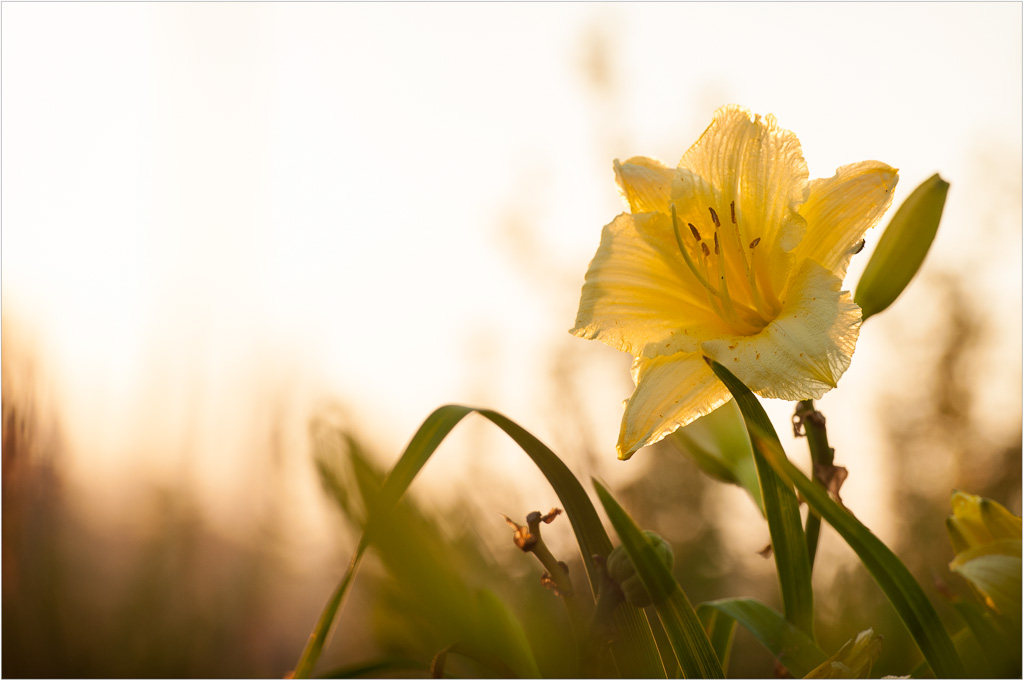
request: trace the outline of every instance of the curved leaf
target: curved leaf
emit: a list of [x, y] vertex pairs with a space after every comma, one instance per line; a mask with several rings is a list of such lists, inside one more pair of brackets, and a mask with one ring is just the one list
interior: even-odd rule
[[827, 656], [810, 637], [787, 621], [783, 615], [758, 600], [737, 598], [706, 602], [699, 605], [696, 612], [703, 618], [712, 612], [741, 624], [757, 638], [795, 678], [802, 678], [827, 660]]
[[594, 484], [599, 497], [639, 576], [650, 594], [685, 678], [724, 678], [722, 667], [702, 625], [685, 594], [654, 548], [629, 516], [602, 485], [595, 480]]
[[[370, 511], [367, 527], [344, 575], [325, 606], [312, 631], [294, 672], [294, 678], [309, 678], [321, 654], [341, 605], [352, 582], [362, 556], [371, 541], [374, 529], [379, 523], [374, 520], [394, 506], [447, 435], [468, 413], [477, 412], [506, 432], [534, 462], [552, 485], [573, 528], [593, 590], [597, 589], [598, 575], [592, 560], [594, 554], [607, 555], [613, 547], [589, 498], [581, 485], [561, 460], [532, 434], [497, 412], [458, 405], [447, 405], [436, 410], [425, 420], [390, 473]], [[648, 623], [642, 611], [621, 607], [615, 618], [620, 634], [611, 649], [622, 676], [644, 678], [665, 677], [665, 672]]]
[[780, 590], [787, 619], [813, 638], [813, 595], [808, 544], [800, 518], [799, 502], [791, 486], [781, 482], [772, 468], [757, 451], [753, 450], [743, 424], [743, 416], [735, 401], [731, 399], [727, 404], [685, 427], [677, 430], [668, 438], [697, 462], [699, 467], [712, 477], [744, 487], [767, 519]]
[[726, 676], [728, 675], [729, 666], [737, 621], [713, 609], [698, 607], [696, 612], [707, 633], [709, 640]]
[[714, 372], [730, 390], [744, 414], [754, 448], [762, 454], [784, 481], [794, 485], [810, 506], [837, 531], [856, 553], [891, 603], [937, 676], [949, 678], [964, 678], [965, 669], [948, 634], [943, 627], [934, 608], [920, 586], [900, 560], [890, 550], [847, 510], [833, 501], [822, 486], [813, 482], [788, 460], [768, 417], [754, 395], [721, 364], [710, 362]]
[[799, 503], [790, 483], [782, 480], [758, 449], [754, 447], [753, 452], [762, 494], [786, 619], [813, 639], [813, 595], [808, 547], [800, 516]]

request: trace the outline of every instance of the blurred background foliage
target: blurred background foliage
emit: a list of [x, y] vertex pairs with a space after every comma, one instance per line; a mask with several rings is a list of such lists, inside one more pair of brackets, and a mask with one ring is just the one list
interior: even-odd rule
[[[188, 489], [152, 489], [144, 493], [142, 532], [115, 533], [81, 522], [60, 478], [62, 446], [58, 415], [41, 410], [30, 393], [12, 390], [15, 372], [31, 371], [31, 350], [10, 345], [5, 335], [3, 424], [3, 672], [9, 676], [211, 677], [283, 675], [292, 667], [314, 616], [346, 559], [344, 549], [335, 552], [339, 562], [318, 584], [292, 582], [296, 575], [276, 545], [285, 531], [270, 510], [257, 525], [258, 542], [211, 534], [191, 503]], [[489, 590], [508, 606], [522, 625], [543, 676], [571, 675], [572, 639], [562, 604], [539, 583], [540, 566], [512, 546], [510, 533], [487, 513], [515, 512], [468, 500], [439, 515], [406, 498], [373, 549], [318, 672], [331, 675], [422, 676], [439, 650], [474, 634], [476, 591]], [[983, 328], [956, 279], [947, 276], [948, 318], [934, 320], [948, 330], [919, 392], [895, 396], [876, 415], [887, 429], [896, 479], [899, 535], [893, 548], [937, 601], [952, 631], [960, 625], [945, 599], [971, 597], [965, 584], [945, 569], [952, 556], [943, 521], [949, 513], [949, 489], [921, 484], [918, 471], [945, 459], [970, 491], [996, 499], [1020, 499], [1021, 441], [986, 438], [968, 409], [975, 386], [962, 367], [973, 361]], [[730, 559], [721, 527], [721, 484], [706, 477], [670, 443], [647, 451], [659, 473], [621, 487], [618, 497], [640, 525], [657, 531], [675, 547], [675, 574], [694, 603], [743, 594], [780, 607], [771, 569], [752, 575]], [[855, 633], [871, 626], [886, 639], [874, 673], [905, 673], [919, 661], [911, 641], [856, 556], [839, 548], [840, 564], [824, 583], [820, 576], [827, 556], [818, 555], [816, 587], [819, 638], [823, 650], [836, 650]], [[386, 456], [368, 454], [367, 446], [347, 431], [336, 410], [324, 409], [310, 422], [311, 462], [338, 517], [339, 533], [350, 544], [365, 522], [365, 498], [381, 483]], [[743, 628], [738, 629], [730, 676], [773, 675], [773, 659]], [[452, 654], [447, 670], [458, 675], [491, 675], [493, 670]], [[562, 555], [579, 583], [585, 583], [578, 555]], [[570, 533], [563, 519], [545, 531], [551, 535]], [[734, 496], [730, 503], [754, 505], [747, 497]], [[264, 501], [271, 509], [276, 501], [272, 487]], [[789, 452], [798, 461], [805, 452]]]
[[[381, 450], [348, 416], [345, 400], [305, 414], [308, 448], [284, 453], [275, 432], [291, 427], [282, 409], [261, 415], [245, 464], [258, 472], [251, 487], [252, 504], [238, 511], [238, 526], [227, 531], [205, 517], [199, 491], [186, 476], [137, 483], [127, 494], [131, 511], [111, 522], [97, 522], [87, 510], [97, 501], [67, 473], [69, 447], [44, 369], [49, 358], [6, 301], [3, 322], [3, 530], [2, 673], [9, 677], [280, 677], [292, 669], [318, 613], [348, 561], [365, 517], [365, 499], [399, 453]], [[960, 625], [946, 599], [971, 598], [967, 585], [946, 569], [953, 555], [944, 527], [953, 486], [999, 501], [1021, 513], [1021, 404], [992, 404], [987, 389], [995, 372], [1013, 372], [1019, 389], [1020, 357], [1003, 352], [1007, 302], [993, 303], [974, 282], [993, 261], [994, 244], [1020, 244], [1020, 155], [979, 145], [970, 184], [986, 188], [973, 225], [942, 225], [938, 233], [976, 234], [958, 244], [959, 259], [927, 264], [899, 304], [869, 323], [885, 358], [871, 367], [872, 411], [857, 418], [881, 428], [883, 484], [874, 502], [892, 510], [885, 538], [933, 598], [953, 631]], [[516, 549], [500, 512], [520, 521], [529, 511], [547, 512], [554, 495], [529, 486], [529, 474], [506, 468], [501, 479], [479, 479], [472, 489], [415, 488], [389, 521], [393, 528], [369, 554], [317, 672], [324, 674], [426, 676], [433, 657], [446, 646], [475, 636], [481, 592], [495, 595], [519, 622], [543, 676], [571, 675], [565, 652], [572, 644], [563, 607], [540, 582], [540, 565]], [[773, 564], [756, 556], [768, 541], [767, 527], [750, 522], [758, 513], [744, 493], [711, 480], [667, 441], [642, 452], [649, 475], [609, 481], [614, 494], [641, 527], [656, 531], [675, 548], [675, 574], [693, 602], [748, 595], [779, 608]], [[873, 675], [905, 674], [920, 660], [901, 624], [855, 556], [825, 528], [815, 570], [816, 611], [821, 648], [831, 652], [868, 626], [885, 638]], [[588, 400], [594, 365], [615, 354], [565, 335], [552, 340], [543, 366], [546, 390], [536, 398], [558, 419], [558, 441], [548, 442], [585, 482], [611, 449], [593, 438]], [[538, 305], [553, 307], [544, 291], [579, 290], [584, 271], [553, 254], [547, 237], [531, 219], [533, 205], [517, 202], [513, 195], [545, 198], [543, 168], [532, 168], [507, 188], [508, 203], [494, 214], [489, 234]], [[575, 59], [590, 102], [596, 156], [612, 159], [630, 134], [622, 126], [625, 79], [613, 20], [599, 20], [582, 27]], [[288, 511], [295, 500], [294, 475], [281, 462], [282, 455], [296, 459], [319, 479], [323, 493], [313, 503], [327, 521], [326, 539], [314, 548], [300, 540]], [[777, 671], [770, 655], [740, 627], [733, 650], [730, 676], [772, 676]], [[495, 360], [487, 327], [467, 342], [475, 398], [488, 396], [488, 363]], [[579, 585], [586, 582], [564, 517], [543, 530]], [[688, 105], [705, 117], [734, 94], [710, 78]], [[495, 674], [494, 667], [451, 654], [447, 671], [468, 676]], [[495, 492], [503, 486], [529, 488], [530, 508], [494, 507], [510, 499]], [[839, 449], [836, 462], [850, 469], [851, 484], [868, 473], [858, 467], [857, 453]], [[489, 444], [468, 423], [465, 443], [479, 456]], [[618, 367], [623, 398], [632, 388], [625, 368]], [[798, 445], [787, 453], [803, 466], [808, 453]], [[952, 179], [951, 197], [971, 187]], [[899, 375], [893, 383], [872, 378]]]

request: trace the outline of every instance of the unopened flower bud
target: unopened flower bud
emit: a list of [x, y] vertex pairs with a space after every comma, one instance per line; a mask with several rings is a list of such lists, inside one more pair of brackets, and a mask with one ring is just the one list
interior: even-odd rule
[[864, 320], [888, 307], [900, 295], [919, 269], [934, 239], [942, 214], [949, 185], [936, 174], [923, 183], [906, 199], [892, 219], [882, 236], [861, 277], [853, 299], [861, 307]]
[[[609, 554], [606, 565], [608, 574], [619, 586], [623, 593], [627, 602], [636, 607], [643, 607], [653, 603], [653, 599], [644, 585], [624, 547], [620, 545]], [[648, 542], [655, 550], [664, 565], [671, 571], [674, 563], [674, 555], [671, 547], [668, 542], [652, 531], [644, 531], [643, 533]]]

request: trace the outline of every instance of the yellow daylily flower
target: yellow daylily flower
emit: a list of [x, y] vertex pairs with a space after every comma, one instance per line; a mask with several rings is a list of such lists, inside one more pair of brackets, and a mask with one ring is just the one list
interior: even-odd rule
[[869, 161], [841, 167], [832, 178], [810, 181], [798, 139], [769, 116], [764, 119], [734, 105], [718, 109], [711, 124], [674, 170], [653, 159], [636, 157], [614, 165], [616, 177], [630, 208], [604, 228], [600, 245], [586, 275], [573, 335], [602, 341], [634, 356], [632, 374], [637, 388], [626, 402], [617, 449], [621, 460], [727, 402], [731, 396], [704, 361], [705, 356], [723, 364], [758, 395], [789, 400], [816, 399], [834, 386], [849, 365], [860, 328], [861, 313], [848, 292], [840, 290], [849, 260], [860, 247], [863, 234], [879, 220], [891, 202], [898, 172], [884, 163]]
[[992, 500], [954, 490], [951, 501], [954, 514], [946, 519], [947, 531], [957, 555], [949, 566], [951, 570], [966, 578], [975, 592], [988, 607], [1019, 622], [1021, 618], [1022, 578], [1022, 519]]

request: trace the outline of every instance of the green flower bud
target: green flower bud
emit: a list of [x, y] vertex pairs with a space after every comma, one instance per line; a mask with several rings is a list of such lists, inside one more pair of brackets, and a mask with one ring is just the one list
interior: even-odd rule
[[934, 239], [943, 210], [949, 186], [937, 173], [917, 187], [900, 207], [888, 225], [859, 281], [853, 301], [861, 307], [863, 320], [886, 309], [900, 294], [918, 271]]
[[1021, 609], [1022, 521], [1003, 506], [992, 500], [954, 490], [951, 501], [954, 514], [947, 519], [947, 529], [956, 554], [949, 566], [951, 570], [967, 579], [975, 592], [987, 606], [998, 613], [1020, 621]]
[[[653, 603], [653, 599], [644, 585], [624, 547], [620, 545], [609, 554], [606, 564], [608, 575], [618, 584], [624, 595], [627, 602], [636, 607], [644, 607]], [[644, 531], [643, 533], [648, 542], [655, 550], [664, 565], [671, 571], [674, 563], [674, 555], [671, 547], [668, 542], [652, 531]]]

